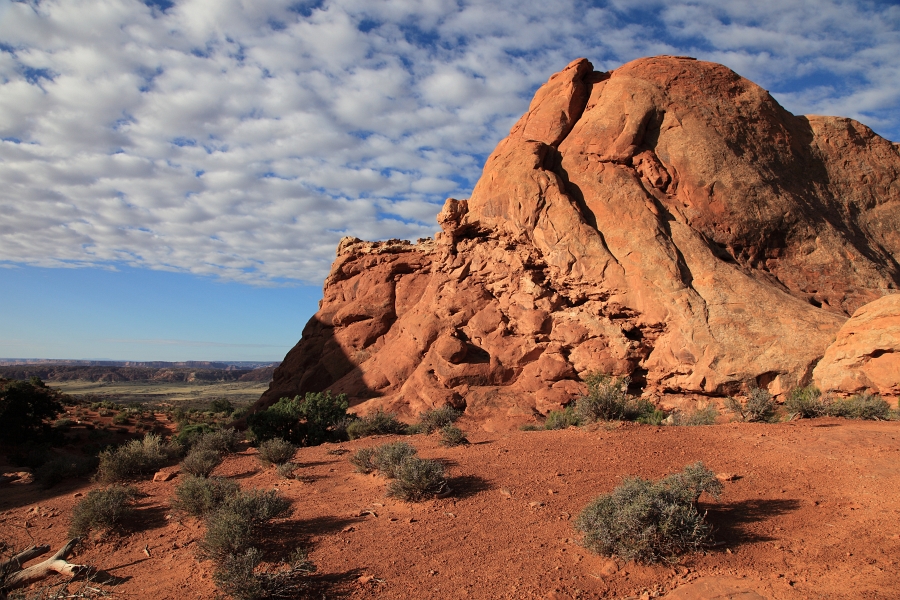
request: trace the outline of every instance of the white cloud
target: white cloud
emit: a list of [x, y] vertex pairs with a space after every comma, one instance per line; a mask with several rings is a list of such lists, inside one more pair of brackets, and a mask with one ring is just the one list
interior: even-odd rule
[[0, 0], [0, 253], [0, 265], [107, 266], [118, 264], [191, 272], [262, 285], [284, 280], [318, 281], [326, 273], [342, 234], [371, 239], [423, 237], [435, 232], [434, 216], [445, 196], [467, 197], [489, 152], [528, 105], [533, 89], [573, 59], [584, 55], [605, 70], [646, 54], [679, 53], [722, 62], [770, 89], [792, 111], [851, 115], [897, 138], [900, 97], [900, 8], [863, 3], [798, 1], [761, 4], [722, 0], [612, 2], [602, 8], [579, 0], [562, 0], [551, 7], [541, 1], [327, 0], [319, 4], [272, 0], [178, 0], [164, 12], [135, 0]]

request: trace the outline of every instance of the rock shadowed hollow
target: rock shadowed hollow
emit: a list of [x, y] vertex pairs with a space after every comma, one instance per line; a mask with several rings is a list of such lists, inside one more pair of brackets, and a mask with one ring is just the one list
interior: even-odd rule
[[345, 237], [325, 284], [323, 301], [256, 406], [263, 407], [283, 396], [328, 389], [348, 394], [360, 413], [382, 408], [408, 415], [445, 403], [460, 407], [487, 429], [506, 427], [569, 402], [584, 388], [580, 377], [589, 370], [632, 377], [633, 392], [657, 399], [668, 395], [723, 395], [757, 384], [776, 394], [807, 380], [848, 316], [865, 304], [897, 290], [900, 279], [900, 161], [898, 147], [850, 118], [792, 116], [761, 88], [721, 65], [680, 57], [664, 56], [637, 60], [608, 73], [595, 71], [587, 59], [576, 60], [540, 88], [527, 111], [489, 158], [469, 200], [449, 199], [437, 218], [442, 229], [433, 240], [370, 242]]

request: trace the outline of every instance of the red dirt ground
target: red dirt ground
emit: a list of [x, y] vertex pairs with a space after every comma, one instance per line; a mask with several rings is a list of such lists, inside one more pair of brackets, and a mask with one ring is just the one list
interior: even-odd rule
[[[252, 448], [229, 458], [214, 473], [236, 478], [242, 486], [281, 490], [294, 504], [294, 516], [271, 524], [259, 540], [265, 551], [285, 555], [298, 544], [307, 547], [319, 573], [312, 580], [327, 597], [368, 598], [699, 598], [780, 599], [809, 598], [900, 598], [897, 573], [900, 560], [900, 423], [817, 419], [778, 424], [734, 424], [700, 427], [661, 427], [628, 425], [540, 432], [470, 433], [469, 447], [442, 448], [436, 436], [405, 437], [424, 457], [441, 459], [448, 465], [454, 496], [413, 505], [386, 498], [384, 478], [354, 473], [346, 455], [329, 454], [339, 448], [350, 451], [400, 438], [386, 436], [300, 449], [296, 454], [301, 480], [281, 480], [272, 468], [261, 467]], [[593, 555], [582, 548], [571, 523], [587, 502], [632, 474], [656, 479], [699, 460], [718, 473], [738, 476], [726, 485], [722, 501], [705, 503], [719, 543], [704, 554], [685, 556], [678, 565], [639, 566]], [[166, 599], [215, 598], [211, 562], [197, 559], [197, 543], [204, 529], [196, 519], [169, 517], [168, 502], [180, 477], [168, 482], [138, 482], [146, 496], [139, 506], [140, 515], [116, 535], [88, 543], [72, 561], [91, 564], [122, 580], [109, 589], [116, 597]], [[19, 548], [34, 542], [60, 547], [65, 541], [72, 507], [92, 485], [83, 480], [66, 482], [45, 492], [35, 485], [6, 484], [0, 490], [0, 538]]]

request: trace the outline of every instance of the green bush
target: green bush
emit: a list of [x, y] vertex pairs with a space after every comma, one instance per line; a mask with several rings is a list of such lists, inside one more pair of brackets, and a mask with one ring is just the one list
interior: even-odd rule
[[231, 554], [236, 555], [243, 553], [251, 547], [251, 543], [260, 525], [272, 519], [288, 516], [291, 511], [289, 501], [279, 495], [277, 491], [250, 490], [240, 492], [227, 498], [219, 508], [207, 514], [206, 519], [207, 530], [201, 545], [207, 556], [220, 560]]
[[826, 405], [828, 415], [853, 419], [874, 420], [887, 420], [890, 416], [890, 406], [886, 401], [879, 397], [866, 393], [852, 396], [844, 400], [837, 400]]
[[234, 428], [227, 428], [204, 432], [192, 442], [192, 450], [207, 449], [213, 450], [223, 456], [235, 452], [241, 439], [240, 435]]
[[136, 489], [132, 486], [113, 485], [105, 489], [91, 491], [74, 507], [69, 532], [70, 536], [83, 537], [92, 530], [99, 531], [110, 531], [117, 527], [123, 519], [133, 512], [131, 505], [132, 501], [139, 495]]
[[113, 415], [112, 422], [117, 425], [123, 425], [129, 423], [129, 413], [121, 411]]
[[355, 468], [356, 472], [367, 474], [371, 472], [377, 468], [374, 463], [375, 449], [370, 447], [368, 448], [359, 448], [348, 460]]
[[258, 445], [259, 459], [265, 465], [273, 464], [277, 465], [285, 463], [292, 459], [296, 451], [295, 446], [286, 440], [280, 439], [270, 439]]
[[44, 438], [51, 432], [49, 422], [56, 418], [64, 410], [60, 400], [61, 394], [49, 388], [38, 377], [33, 377], [28, 381], [0, 379], [0, 439], [7, 444], [19, 444], [26, 441]]
[[416, 448], [406, 442], [400, 441], [381, 445], [375, 448], [372, 459], [372, 463], [379, 471], [383, 475], [388, 478], [392, 478], [396, 477], [396, 472], [403, 460], [417, 454]]
[[743, 404], [737, 399], [729, 396], [725, 401], [726, 409], [734, 414], [736, 420], [744, 422], [770, 422], [774, 420], [776, 416], [776, 403], [768, 391], [757, 388], [754, 388], [749, 391], [746, 402]]
[[719, 414], [718, 410], [711, 404], [687, 413], [676, 412], [672, 416], [672, 424], [678, 426], [695, 426], [714, 425]]
[[417, 423], [411, 427], [413, 432], [430, 434], [447, 426], [452, 424], [462, 416], [463, 412], [449, 405], [446, 405], [440, 408], [428, 409], [419, 415]]
[[389, 496], [411, 502], [416, 502], [443, 494], [448, 490], [444, 467], [439, 462], [414, 456], [406, 456], [394, 470], [394, 479], [389, 483], [387, 492]]
[[827, 412], [827, 407], [822, 398], [821, 392], [815, 386], [811, 385], [805, 387], [795, 388], [790, 391], [784, 403], [785, 410], [789, 413], [798, 415], [802, 418], [813, 418], [825, 415]]
[[547, 413], [543, 428], [547, 430], [554, 430], [565, 429], [571, 426], [576, 426], [581, 425], [581, 419], [572, 406], [568, 406], [561, 410], [553, 410]]
[[303, 399], [296, 395], [293, 399], [282, 398], [267, 409], [250, 415], [247, 420], [249, 432], [253, 440], [258, 443], [269, 439], [280, 438], [296, 444], [308, 446], [322, 444], [339, 423], [346, 419], [346, 410], [349, 405], [344, 394], [333, 397], [329, 391], [317, 393], [308, 392]]
[[470, 444], [463, 430], [453, 425], [448, 424], [440, 429], [441, 436], [440, 445], [447, 447], [451, 447]]
[[381, 434], [404, 434], [407, 430], [407, 426], [396, 418], [395, 414], [383, 411], [380, 409], [371, 415], [353, 420], [346, 426], [346, 432], [350, 440]]
[[232, 414], [234, 410], [234, 406], [229, 400], [222, 398], [217, 398], [212, 401], [210, 405], [210, 410], [215, 413], [223, 413], [228, 415]]
[[81, 477], [89, 474], [99, 465], [96, 457], [67, 455], [53, 458], [36, 469], [35, 478], [43, 488], [47, 489], [68, 478]]
[[171, 450], [164, 445], [158, 435], [147, 433], [142, 440], [132, 440], [114, 449], [101, 452], [99, 456], [99, 466], [96, 478], [100, 483], [112, 483], [135, 478], [154, 472], [169, 462], [172, 455]]
[[674, 474], [655, 482], [636, 477], [627, 479], [610, 493], [599, 497], [585, 507], [576, 520], [574, 528], [584, 534], [584, 546], [598, 554], [618, 556], [626, 560], [653, 562], [672, 559], [681, 553], [699, 549], [709, 540], [710, 528], [697, 508], [697, 501], [703, 491], [718, 499], [723, 487], [713, 473], [699, 462], [685, 468], [683, 472]]
[[201, 437], [214, 431], [214, 429], [211, 425], [204, 423], [197, 423], [189, 424], [186, 420], [179, 422], [178, 432], [173, 441], [181, 446], [188, 451]]
[[285, 462], [276, 465], [276, 471], [281, 478], [289, 479], [293, 479], [295, 472], [299, 469], [299, 465], [295, 463], [291, 462]]
[[251, 548], [243, 553], [235, 555], [229, 555], [218, 561], [214, 574], [215, 583], [227, 594], [238, 600], [259, 600], [265, 598], [308, 598], [309, 585], [306, 576], [316, 571], [316, 566], [307, 560], [306, 553], [299, 550], [287, 561], [286, 567], [273, 571], [257, 571], [262, 559], [262, 553], [255, 548]]
[[306, 438], [304, 442], [308, 446], [321, 444], [327, 439], [329, 429], [347, 416], [346, 411], [349, 405], [345, 394], [340, 394], [333, 398], [329, 390], [323, 393], [307, 393], [301, 405], [301, 415], [305, 418], [307, 427]]
[[175, 488], [175, 496], [171, 504], [173, 509], [197, 517], [202, 517], [217, 509], [225, 503], [227, 499], [239, 493], [240, 487], [237, 482], [221, 477], [198, 477], [189, 475]]
[[628, 402], [627, 389], [630, 382], [630, 377], [614, 377], [598, 373], [589, 373], [585, 379], [588, 390], [587, 395], [580, 397], [576, 402], [575, 411], [581, 423], [590, 423], [600, 420], [608, 421], [624, 419], [628, 413]]
[[212, 472], [222, 461], [222, 457], [215, 449], [209, 448], [195, 448], [188, 453], [181, 464], [182, 470], [191, 475], [207, 478]]

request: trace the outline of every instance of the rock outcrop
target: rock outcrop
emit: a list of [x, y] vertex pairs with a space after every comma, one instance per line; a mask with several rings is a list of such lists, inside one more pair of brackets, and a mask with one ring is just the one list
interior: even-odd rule
[[883, 297], [860, 308], [853, 315], [839, 330], [835, 342], [829, 346], [813, 373], [813, 380], [817, 387], [823, 391], [847, 394], [866, 392], [892, 397], [900, 396], [900, 293]]
[[437, 219], [442, 229], [433, 240], [370, 242], [344, 238], [325, 286], [321, 307], [283, 362], [258, 407], [284, 396], [327, 389], [347, 393], [361, 412], [381, 407], [408, 415], [449, 402], [489, 427], [502, 427], [569, 402], [582, 390], [581, 376], [590, 370], [632, 377], [633, 392], [657, 399], [669, 395], [725, 395], [753, 383], [777, 393], [806, 380], [850, 313], [899, 287], [900, 277], [900, 154], [897, 147], [855, 120], [832, 117], [797, 117], [784, 110], [766, 91], [723, 66], [681, 57], [639, 59], [611, 72], [595, 72], [587, 59], [576, 60], [539, 89], [528, 111], [489, 157], [470, 200], [449, 199]]

